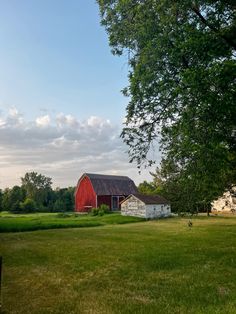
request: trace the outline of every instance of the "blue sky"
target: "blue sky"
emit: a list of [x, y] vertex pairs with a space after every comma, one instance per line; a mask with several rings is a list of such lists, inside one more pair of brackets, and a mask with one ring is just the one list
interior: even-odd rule
[[119, 138], [126, 107], [128, 100], [121, 94], [120, 90], [127, 85], [128, 64], [125, 57], [116, 57], [111, 54], [107, 35], [101, 26], [98, 6], [95, 0], [0, 0], [0, 154], [0, 189], [10, 185], [19, 184], [19, 178], [27, 171], [36, 171], [41, 172], [52, 177], [55, 185], [59, 186], [75, 185], [78, 177], [83, 171], [92, 172], [130, 175], [136, 182], [151, 178], [146, 170], [139, 176], [135, 165], [129, 165], [128, 160], [127, 149]]
[[0, 54], [0, 92], [2, 105], [14, 105], [21, 108], [25, 115], [30, 118], [41, 110], [46, 110], [59, 112], [65, 110], [82, 118], [92, 115], [99, 115], [106, 116], [120, 122], [124, 114], [127, 101], [119, 92], [127, 83], [127, 63], [125, 58], [113, 56], [110, 52], [107, 36], [104, 29], [100, 26], [98, 6], [94, 0], [72, 0], [68, 1], [42, 0], [13, 0], [2, 0], [0, 7], [0, 41], [1, 45]]

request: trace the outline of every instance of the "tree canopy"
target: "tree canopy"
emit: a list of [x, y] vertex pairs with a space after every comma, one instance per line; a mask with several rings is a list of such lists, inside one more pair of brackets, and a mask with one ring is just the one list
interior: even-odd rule
[[4, 190], [0, 190], [0, 211], [10, 211], [18, 213], [25, 212], [32, 212], [41, 211], [45, 212], [64, 211], [72, 211], [74, 208], [74, 195], [75, 187], [61, 188], [52, 189], [52, 179], [36, 172], [28, 172], [21, 178], [22, 184], [21, 186], [15, 186], [12, 188], [7, 188]]
[[52, 183], [52, 179], [36, 172], [27, 172], [24, 177], [21, 178], [22, 186], [25, 189], [27, 198], [34, 200], [38, 205], [46, 205], [48, 200], [49, 195], [52, 189], [51, 190]]
[[126, 121], [121, 136], [129, 147], [130, 161], [137, 161], [139, 168], [144, 164], [151, 164], [153, 160], [149, 153], [152, 146], [160, 146], [163, 155], [161, 168], [166, 180], [197, 191], [203, 201], [207, 198], [212, 199], [236, 180], [236, 8], [235, 1], [204, 1], [134, 0], [97, 0], [100, 7], [102, 22], [108, 33], [112, 52], [117, 55], [126, 54], [129, 62], [129, 86], [122, 91], [130, 100], [127, 109]]

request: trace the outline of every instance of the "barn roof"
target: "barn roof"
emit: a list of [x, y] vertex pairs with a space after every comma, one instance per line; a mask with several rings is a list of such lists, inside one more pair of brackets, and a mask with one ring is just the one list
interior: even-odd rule
[[128, 195], [133, 193], [137, 193], [137, 189], [134, 183], [129, 177], [125, 176], [106, 175], [96, 174], [86, 173], [81, 177], [85, 176], [89, 177], [90, 180], [93, 186], [94, 190], [97, 195]]
[[140, 200], [144, 203], [148, 205], [148, 204], [152, 205], [157, 204], [169, 204], [169, 203], [164, 197], [157, 195], [154, 196], [150, 195], [136, 194], [132, 194], [128, 196], [123, 202], [128, 199], [133, 195], [134, 196]]

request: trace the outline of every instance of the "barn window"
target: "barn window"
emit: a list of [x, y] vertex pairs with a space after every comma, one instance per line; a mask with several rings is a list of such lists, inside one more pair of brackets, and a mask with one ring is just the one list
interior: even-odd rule
[[117, 196], [112, 196], [112, 210], [116, 210], [119, 209], [119, 197]]

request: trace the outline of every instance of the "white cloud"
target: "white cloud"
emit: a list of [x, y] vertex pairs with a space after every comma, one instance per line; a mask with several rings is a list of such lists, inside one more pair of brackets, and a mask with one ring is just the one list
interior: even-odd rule
[[6, 123], [4, 119], [2, 118], [0, 118], [0, 127], [4, 126]]
[[50, 119], [49, 115], [43, 115], [45, 116], [41, 116], [37, 118], [36, 119], [36, 125], [40, 127], [47, 127], [50, 123]]
[[95, 116], [90, 116], [92, 117], [89, 117], [87, 121], [87, 125], [90, 127], [102, 127], [108, 125], [106, 126], [110, 126], [111, 125], [110, 120], [104, 120], [100, 118]]
[[11, 107], [9, 110], [9, 116], [14, 117], [18, 117], [19, 113], [17, 109], [15, 107]]
[[125, 152], [127, 149], [122, 142], [119, 136], [120, 132], [120, 128], [112, 124], [109, 120], [94, 116], [89, 117], [86, 121], [80, 121], [74, 116], [61, 113], [56, 115], [55, 119], [49, 117], [49, 115], [40, 116], [33, 122], [24, 120], [22, 115], [18, 112], [16, 108], [14, 108], [4, 117], [0, 111], [0, 188], [20, 183], [20, 178], [26, 171], [36, 171], [52, 177], [55, 186], [64, 186], [75, 185], [80, 175], [84, 172], [92, 172], [110, 174], [128, 175], [137, 182], [147, 179], [148, 170], [143, 173], [142, 177], [139, 176], [135, 165], [129, 164], [127, 155]]
[[15, 107], [11, 107], [8, 112], [8, 115], [5, 122], [9, 125], [12, 125], [10, 126], [14, 127], [18, 125], [20, 125], [24, 123], [23, 117]]
[[70, 115], [66, 115], [62, 113], [61, 113], [56, 116], [56, 122], [57, 124], [60, 128], [67, 127], [77, 128], [79, 125], [79, 124], [76, 118], [69, 114]]

